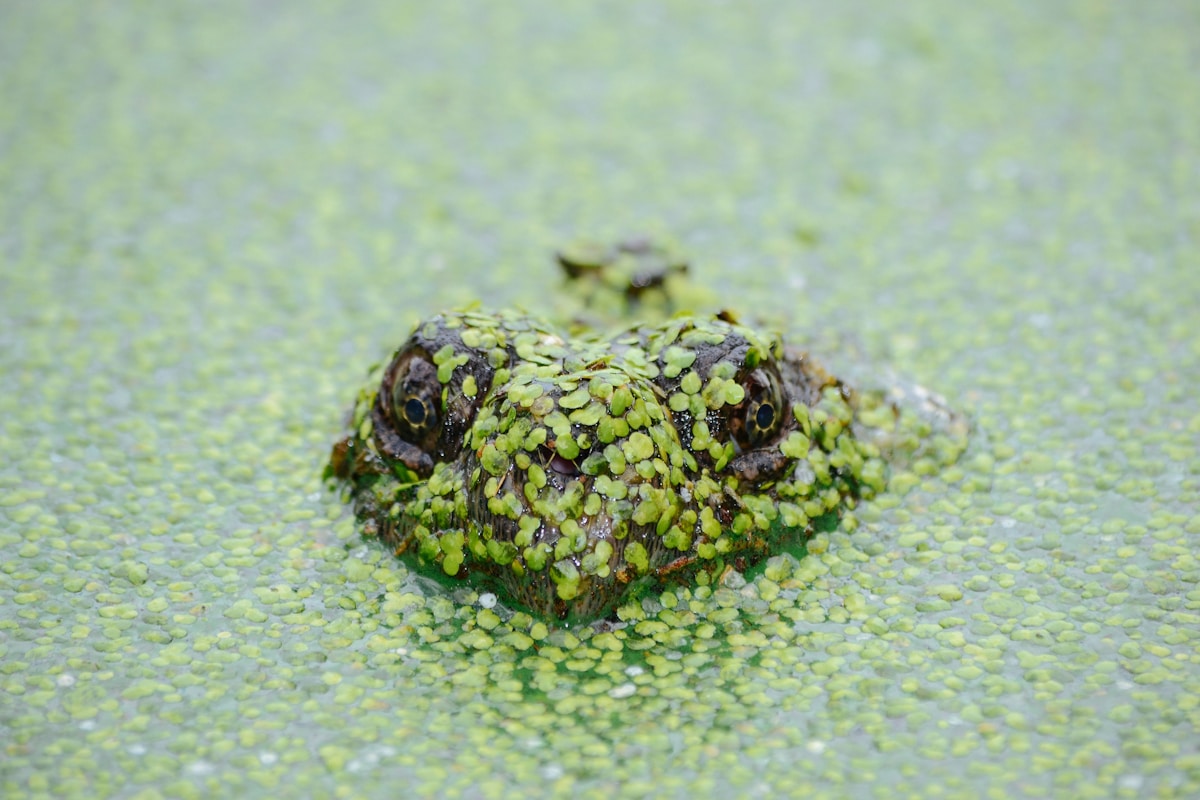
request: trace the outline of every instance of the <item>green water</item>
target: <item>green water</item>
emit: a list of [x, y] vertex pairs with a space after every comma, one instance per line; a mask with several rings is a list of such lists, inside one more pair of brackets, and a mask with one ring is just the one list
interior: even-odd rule
[[[6, 796], [523, 796], [1186, 797], [1200, 793], [1200, 314], [1200, 48], [1200, 12], [1190, 4], [1069, 2], [1004, 8], [940, 2], [885, 4], [116, 4], [89, 6], [24, 2], [0, 10], [0, 678], [0, 792]], [[791, 339], [827, 349], [833, 369], [869, 383], [882, 365], [941, 392], [976, 420], [972, 450], [941, 476], [904, 475], [850, 524], [816, 536], [803, 561], [781, 560], [750, 580], [658, 596], [617, 630], [552, 630], [418, 580], [376, 543], [364, 541], [319, 474], [362, 374], [428, 312], [473, 299], [553, 311], [552, 248], [580, 234], [606, 239], [634, 232], [673, 236], [695, 259], [693, 275], [745, 315], [781, 321]]]

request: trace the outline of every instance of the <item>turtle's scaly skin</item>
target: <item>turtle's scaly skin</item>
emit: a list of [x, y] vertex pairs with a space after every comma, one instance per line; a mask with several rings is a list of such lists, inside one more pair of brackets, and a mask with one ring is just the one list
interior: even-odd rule
[[568, 337], [549, 323], [515, 312], [462, 311], [437, 315], [421, 323], [389, 363], [359, 394], [350, 433], [334, 447], [329, 473], [347, 482], [360, 518], [419, 570], [493, 586], [508, 600], [544, 616], [582, 622], [608, 613], [632, 588], [743, 566], [803, 540], [818, 522], [831, 521], [859, 497], [884, 489], [887, 470], [880, 451], [905, 440], [897, 431], [898, 411], [886, 403], [855, 394], [779, 339], [716, 316], [683, 316], [609, 336]]

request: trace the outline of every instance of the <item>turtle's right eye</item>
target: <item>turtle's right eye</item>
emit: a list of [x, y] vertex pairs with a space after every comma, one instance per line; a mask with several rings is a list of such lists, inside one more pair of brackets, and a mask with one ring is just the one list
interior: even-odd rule
[[422, 356], [415, 355], [398, 368], [394, 375], [391, 390], [391, 416], [397, 433], [403, 439], [427, 451], [432, 449], [440, 433], [441, 415], [440, 411], [442, 386], [438, 379], [436, 367]]
[[416, 394], [406, 393], [393, 395], [394, 410], [399, 422], [409, 430], [415, 438], [419, 439], [430, 430], [436, 427], [438, 419], [437, 411], [428, 398]]

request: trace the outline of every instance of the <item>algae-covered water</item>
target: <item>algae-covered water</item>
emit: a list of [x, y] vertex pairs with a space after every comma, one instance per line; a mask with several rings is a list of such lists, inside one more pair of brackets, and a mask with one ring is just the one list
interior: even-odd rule
[[[1186, 797], [1200, 794], [1200, 256], [1200, 10], [1190, 3], [894, 4], [567, 3], [69, 4], [24, 2], [0, 10], [0, 795], [15, 797], [383, 796]], [[654, 597], [620, 627], [555, 629], [417, 579], [383, 547], [365, 539], [319, 475], [362, 375], [425, 314], [472, 299], [554, 312], [553, 247], [582, 234], [606, 240], [633, 232], [672, 237], [694, 256], [693, 276], [747, 316], [779, 321], [791, 340], [828, 346], [833, 368], [869, 382], [875, 364], [940, 391], [975, 420], [971, 448], [956, 468], [934, 475], [905, 473], [847, 524], [814, 539], [804, 560], [777, 559], [761, 574]]]

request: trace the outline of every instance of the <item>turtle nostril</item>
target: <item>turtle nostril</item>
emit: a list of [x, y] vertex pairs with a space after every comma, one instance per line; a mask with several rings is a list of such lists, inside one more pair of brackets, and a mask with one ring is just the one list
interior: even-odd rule
[[581, 474], [580, 466], [578, 461], [565, 458], [550, 448], [544, 445], [539, 448], [542, 456], [542, 461], [546, 470], [567, 478], [575, 477]]
[[555, 454], [550, 461], [548, 467], [552, 470], [560, 474], [571, 477], [581, 474], [578, 464], [576, 462], [563, 458], [561, 455]]

